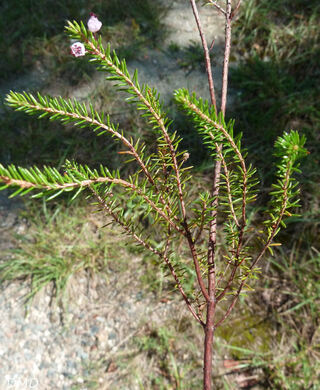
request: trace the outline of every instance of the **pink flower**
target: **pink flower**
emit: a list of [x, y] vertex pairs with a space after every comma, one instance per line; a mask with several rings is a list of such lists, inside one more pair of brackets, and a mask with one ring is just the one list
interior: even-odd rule
[[90, 17], [87, 23], [88, 29], [93, 33], [95, 33], [99, 31], [102, 25], [102, 23], [98, 20], [97, 16], [93, 13], [90, 13]]
[[70, 46], [71, 52], [72, 55], [76, 57], [84, 56], [86, 52], [84, 44], [80, 42], [75, 42]]

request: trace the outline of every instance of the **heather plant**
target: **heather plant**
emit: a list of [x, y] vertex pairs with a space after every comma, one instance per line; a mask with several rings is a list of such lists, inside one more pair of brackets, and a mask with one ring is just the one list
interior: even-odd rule
[[[231, 44], [231, 27], [240, 5], [240, 0], [233, 6], [231, 0], [225, 0], [225, 7], [212, 0], [205, 0], [207, 5], [217, 8], [225, 17], [225, 48], [221, 95], [221, 107], [218, 109], [208, 47], [195, 0], [190, 0], [203, 47], [211, 102], [206, 101], [185, 89], [174, 91], [174, 99], [178, 106], [190, 118], [214, 162], [214, 169], [211, 176], [211, 189], [203, 185], [200, 193], [194, 194], [193, 188], [192, 167], [188, 164], [189, 152], [180, 148], [181, 139], [177, 132], [172, 132], [172, 122], [164, 110], [156, 90], [148, 85], [139, 83], [137, 70], [130, 74], [124, 59], [120, 60], [109, 44], [105, 46], [99, 33], [101, 23], [96, 15], [91, 14], [87, 27], [81, 22], [68, 22], [66, 30], [73, 42], [70, 52], [76, 57], [87, 56], [101, 72], [105, 72], [115, 88], [127, 94], [126, 100], [140, 112], [154, 136], [155, 144], [150, 149], [143, 140], [130, 137], [103, 112], [98, 112], [92, 103], [81, 103], [74, 99], [45, 96], [38, 94], [10, 92], [6, 98], [7, 104], [17, 110], [36, 115], [90, 129], [98, 136], [107, 137], [122, 145], [121, 155], [127, 158], [123, 163], [130, 165], [130, 169], [124, 170], [120, 167], [113, 171], [104, 165], [94, 168], [66, 160], [63, 171], [50, 166], [25, 168], [12, 165], [6, 166], [0, 165], [0, 188], [17, 187], [11, 196], [31, 194], [35, 198], [52, 199], [63, 193], [74, 192], [72, 200], [85, 191], [88, 198], [119, 227], [142, 247], [158, 258], [160, 266], [167, 268], [188, 310], [204, 331], [203, 389], [212, 389], [212, 356], [215, 330], [225, 323], [240, 296], [250, 289], [250, 281], [260, 274], [259, 262], [267, 250], [271, 250], [281, 226], [285, 226], [284, 218], [292, 215], [298, 205], [298, 184], [293, 175], [299, 171], [299, 159], [307, 153], [304, 148], [305, 138], [296, 131], [286, 132], [275, 141], [276, 176], [270, 194], [270, 200], [264, 211], [264, 222], [258, 230], [253, 224], [250, 206], [258, 195], [258, 181], [255, 168], [247, 162], [247, 154], [241, 143], [241, 135], [235, 132], [235, 121], [225, 119], [227, 99], [229, 61]], [[136, 218], [125, 210], [129, 202], [144, 213], [142, 218]], [[194, 269], [197, 278], [190, 288], [189, 269]], [[153, 229], [146, 229], [146, 220]], [[179, 249], [183, 246], [183, 255]]]

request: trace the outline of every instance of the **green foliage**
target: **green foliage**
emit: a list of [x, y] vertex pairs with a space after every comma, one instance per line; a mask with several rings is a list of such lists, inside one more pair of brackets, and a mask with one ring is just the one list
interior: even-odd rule
[[[181, 139], [172, 129], [172, 123], [162, 106], [159, 95], [155, 89], [146, 84], [140, 85], [136, 70], [131, 76], [124, 60], [120, 60], [109, 44], [105, 48], [102, 39], [87, 31], [83, 23], [69, 22], [66, 28], [70, 38], [82, 41], [86, 49], [86, 55], [99, 71], [104, 71], [116, 90], [126, 93], [128, 102], [139, 112], [148, 130], [157, 139], [152, 148], [147, 148], [142, 140], [129, 134], [111, 122], [110, 115], [97, 111], [91, 103], [87, 104], [68, 99], [24, 93], [10, 92], [6, 99], [7, 104], [18, 111], [85, 129], [89, 127], [94, 134], [115, 142], [123, 148], [120, 153], [126, 157], [125, 163], [129, 168], [124, 172], [119, 165], [114, 170], [111, 164], [101, 164], [99, 168], [68, 160], [59, 168], [49, 166], [24, 168], [13, 164], [8, 166], [0, 165], [0, 189], [15, 188], [11, 196], [30, 194], [34, 197], [50, 200], [64, 193], [73, 192], [72, 201], [83, 192], [94, 201], [96, 206], [140, 246], [158, 260], [164, 272], [172, 276], [174, 287], [179, 290], [188, 308], [196, 320], [204, 327], [203, 307], [211, 300], [208, 292], [213, 268], [215, 273], [214, 296], [216, 303], [226, 299], [228, 305], [222, 317], [215, 320], [214, 327], [218, 327], [230, 313], [240, 294], [250, 289], [249, 281], [256, 278], [260, 271], [256, 264], [271, 245], [285, 216], [298, 206], [297, 181], [292, 176], [299, 172], [299, 159], [307, 154], [304, 148], [305, 138], [294, 130], [278, 138], [275, 144], [275, 155], [278, 160], [276, 167], [276, 181], [270, 193], [271, 199], [266, 211], [265, 230], [257, 235], [261, 243], [257, 254], [251, 242], [253, 225], [247, 206], [256, 200], [258, 182], [255, 168], [246, 162], [247, 152], [242, 147], [241, 141], [242, 135], [235, 132], [233, 119], [227, 122], [222, 113], [217, 114], [208, 102], [198, 98], [185, 89], [175, 91], [175, 101], [190, 119], [216, 167], [221, 165], [221, 174], [211, 189], [203, 185], [200, 191], [193, 191], [194, 182], [189, 171], [193, 168], [188, 165], [189, 153], [180, 147]], [[43, 286], [53, 281], [59, 293], [65, 289], [68, 278], [79, 269], [86, 269], [92, 266], [84, 262], [76, 263], [71, 255], [67, 261], [59, 254], [38, 256], [39, 262], [33, 262], [25, 249], [12, 261], [3, 264], [0, 270], [3, 279], [11, 279], [17, 275], [23, 277], [33, 275], [33, 295]], [[169, 335], [160, 329], [157, 333], [140, 340], [140, 348], [162, 358], [169, 353]], [[211, 262], [210, 252], [216, 250], [206, 245], [208, 232], [212, 243], [217, 223], [219, 230], [217, 237], [219, 253]], [[151, 229], [145, 230], [145, 224], [151, 225]], [[181, 245], [189, 250], [180, 250]], [[177, 369], [176, 378], [180, 379]]]
[[[119, 153], [126, 158], [127, 170], [123, 171], [120, 165], [105, 161], [98, 167], [85, 163], [66, 160], [56, 168], [50, 166], [25, 168], [14, 165], [0, 165], [0, 189], [15, 188], [11, 196], [30, 194], [50, 200], [64, 193], [72, 192], [72, 201], [83, 192], [93, 199], [97, 208], [105, 214], [143, 249], [151, 253], [152, 261], [157, 258], [164, 274], [171, 274], [174, 287], [179, 290], [192, 314], [200, 324], [204, 326], [203, 307], [209, 300], [204, 279], [209, 277], [212, 266], [208, 261], [207, 235], [212, 233], [212, 225], [218, 225], [217, 248], [214, 269], [217, 283], [214, 292], [217, 303], [227, 299], [228, 304], [225, 315], [229, 314], [241, 292], [250, 290], [249, 281], [262, 271], [256, 265], [267, 249], [271, 250], [272, 242], [281, 225], [285, 226], [284, 217], [293, 216], [298, 204], [297, 180], [293, 176], [300, 172], [298, 160], [308, 154], [304, 148], [305, 138], [296, 131], [285, 133], [275, 141], [276, 180], [269, 195], [271, 199], [265, 210], [265, 230], [256, 235], [260, 243], [259, 248], [253, 247], [252, 238], [254, 228], [248, 206], [257, 199], [258, 183], [256, 171], [247, 161], [247, 151], [242, 148], [242, 134], [236, 132], [233, 119], [227, 122], [221, 113], [217, 115], [208, 102], [198, 98], [186, 90], [175, 91], [175, 101], [190, 119], [215, 165], [221, 165], [222, 169], [219, 182], [213, 185], [219, 187], [218, 198], [212, 189], [205, 185], [200, 186], [198, 191], [193, 189], [195, 181], [189, 172], [193, 167], [188, 166], [189, 153], [181, 148], [181, 138], [172, 130], [173, 126], [161, 103], [159, 93], [147, 84], [139, 85], [137, 70], [131, 76], [124, 60], [120, 60], [109, 44], [105, 47], [103, 37], [97, 38], [86, 29], [83, 23], [69, 22], [66, 29], [70, 37], [84, 43], [88, 57], [98, 70], [106, 73], [116, 90], [126, 93], [128, 102], [139, 112], [149, 133], [156, 137], [156, 143], [148, 149], [144, 142], [111, 122], [110, 115], [95, 109], [91, 103], [86, 104], [73, 100], [28, 93], [11, 92], [6, 99], [7, 104], [18, 111], [85, 129], [90, 128], [93, 134], [115, 142], [123, 148]], [[66, 288], [66, 282], [75, 271], [97, 266], [84, 262], [75, 262], [74, 257], [80, 255], [76, 250], [66, 261], [61, 254], [52, 253], [39, 256], [39, 262], [30, 261], [35, 254], [26, 255], [30, 247], [26, 247], [21, 251], [17, 251], [15, 259], [1, 266], [0, 271], [3, 279], [33, 276], [33, 295], [43, 286], [53, 281], [59, 293]], [[140, 348], [160, 357], [169, 353], [169, 335], [161, 329], [140, 340]], [[255, 62], [262, 72], [268, 67], [272, 86], [277, 85], [278, 80], [272, 67], [260, 61]], [[292, 79], [284, 78], [283, 91], [295, 84]], [[259, 83], [254, 78], [245, 80], [253, 91]], [[268, 133], [267, 121], [263, 119], [263, 134]], [[224, 317], [215, 321], [215, 326], [219, 326]], [[282, 61], [286, 56], [278, 55], [277, 60]], [[272, 142], [275, 134], [266, 135]], [[144, 2], [146, 14], [151, 10]], [[85, 59], [77, 59], [74, 64], [79, 64]], [[248, 21], [252, 22], [251, 16], [247, 14]], [[180, 379], [176, 370], [176, 378]]]
[[66, 29], [71, 38], [83, 41], [90, 57], [92, 62], [94, 62], [98, 70], [110, 73], [112, 75], [106, 78], [118, 82], [117, 86], [119, 90], [127, 92], [130, 96], [126, 100], [136, 104], [138, 110], [143, 110], [145, 116], [149, 119], [149, 123], [156, 129], [162, 126], [166, 126], [169, 121], [162, 109], [157, 92], [146, 84], [140, 86], [138, 79], [137, 69], [134, 73], [132, 77], [130, 76], [124, 59], [120, 61], [115, 52], [111, 53], [110, 45], [104, 48], [101, 38], [97, 41], [92, 33], [88, 32], [82, 22], [80, 25], [76, 22], [70, 22]]
[[[297, 197], [299, 192], [296, 188], [298, 184], [292, 173], [300, 172], [296, 163], [296, 162], [307, 154], [304, 145], [306, 140], [304, 136], [300, 137], [297, 131], [292, 131], [289, 133], [284, 133], [283, 137], [278, 137], [275, 143], [275, 156], [281, 159], [277, 166], [277, 183], [272, 185], [273, 191], [269, 194], [272, 195], [269, 208], [270, 210], [270, 219], [264, 222], [268, 228], [268, 239], [275, 236], [279, 230], [279, 219], [281, 219], [280, 223], [285, 227], [285, 224], [281, 217], [285, 215], [292, 216], [292, 214], [288, 211], [297, 207], [299, 202]], [[276, 230], [274, 230], [274, 226], [278, 226]]]
[[[115, 52], [111, 53], [110, 45], [104, 48], [101, 38], [97, 39], [81, 24], [69, 22], [66, 29], [71, 38], [82, 41], [86, 47], [87, 55], [99, 70], [109, 74], [108, 79], [116, 82], [115, 88], [128, 94], [127, 101], [135, 106], [157, 137], [157, 144], [153, 152], [147, 152], [143, 142], [126, 137], [126, 133], [110, 122], [110, 116], [96, 111], [93, 106], [61, 98], [12, 92], [6, 97], [7, 104], [19, 111], [23, 111], [28, 114], [74, 124], [82, 128], [91, 127], [96, 135], [110, 136], [125, 147], [123, 153], [129, 156], [126, 162], [133, 166], [134, 171], [123, 178], [119, 169], [112, 171], [101, 165], [98, 170], [75, 162], [65, 161], [63, 173], [55, 168], [46, 166], [41, 169], [37, 167], [23, 168], [12, 165], [8, 167], [0, 166], [0, 179], [3, 183], [2, 189], [14, 186], [19, 187], [12, 195], [25, 195], [34, 190], [34, 197], [45, 197], [49, 201], [64, 192], [75, 191], [73, 199], [86, 189], [94, 198], [101, 209], [105, 212], [143, 247], [159, 257], [162, 264], [169, 268], [177, 287], [183, 295], [184, 287], [192, 301], [197, 301], [197, 291], [194, 295], [186, 279], [191, 265], [182, 261], [176, 253], [175, 242], [179, 237], [187, 240], [196, 269], [198, 281], [207, 273], [206, 248], [194, 246], [210, 225], [218, 208], [224, 215], [224, 228], [227, 245], [223, 255], [224, 261], [233, 266], [232, 270], [225, 269], [220, 276], [226, 282], [217, 289], [218, 300], [230, 294], [236, 297], [248, 277], [255, 277], [256, 270], [255, 265], [277, 232], [283, 216], [289, 208], [297, 206], [295, 182], [291, 177], [297, 170], [296, 160], [304, 154], [303, 149], [304, 139], [300, 139], [298, 133], [285, 134], [276, 144], [276, 155], [282, 159], [278, 166], [278, 184], [275, 184], [269, 213], [271, 217], [267, 223], [268, 231], [262, 254], [253, 260], [250, 247], [243, 244], [247, 228], [247, 205], [255, 199], [257, 182], [254, 168], [245, 162], [246, 153], [241, 146], [241, 135], [234, 135], [234, 121], [225, 122], [222, 114], [217, 115], [207, 102], [197, 98], [186, 90], [176, 90], [175, 100], [190, 117], [214, 160], [222, 165], [219, 200], [207, 190], [193, 197], [187, 195], [192, 185], [186, 162], [189, 156], [187, 152], [179, 149], [180, 137], [170, 130], [171, 121], [163, 110], [157, 91], [146, 84], [140, 86], [136, 70], [132, 76], [128, 72], [125, 60], [120, 61]], [[141, 209], [150, 224], [158, 227], [154, 238], [147, 237], [143, 224], [128, 213], [125, 206], [132, 203], [135, 209]], [[234, 276], [242, 270], [242, 275]], [[185, 295], [186, 302], [190, 302]]]

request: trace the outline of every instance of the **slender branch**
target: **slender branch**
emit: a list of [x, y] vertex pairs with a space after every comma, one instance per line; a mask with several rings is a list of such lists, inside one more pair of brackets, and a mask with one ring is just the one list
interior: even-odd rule
[[220, 149], [218, 144], [216, 142], [216, 149], [220, 159], [222, 163], [225, 174], [226, 180], [227, 193], [228, 197], [228, 201], [230, 209], [231, 214], [235, 223], [238, 226], [236, 227], [240, 227], [240, 225], [235, 213], [233, 204], [231, 191], [230, 184], [230, 176], [228, 168], [226, 162]]
[[184, 300], [186, 304], [188, 309], [196, 320], [204, 327], [204, 323], [196, 312], [192, 305], [183, 288], [178, 276], [175, 271], [166, 253], [167, 251], [167, 245], [164, 253], [162, 253], [153, 247], [132, 231], [132, 229], [124, 223], [112, 209], [108, 204], [95, 190], [92, 186], [89, 186], [90, 191], [92, 192], [97, 199], [99, 203], [108, 214], [112, 217], [115, 222], [119, 225], [130, 235], [141, 245], [145, 248], [164, 260], [168, 267]]
[[170, 224], [168, 227], [167, 238], [164, 251], [164, 256], [166, 256], [167, 257], [170, 245], [170, 239], [171, 231]]
[[[208, 256], [208, 291], [202, 286], [203, 282], [200, 278], [202, 284], [199, 283], [203, 294], [208, 303], [207, 310], [208, 310], [207, 314], [213, 315], [215, 310], [213, 305], [212, 307], [212, 302], [215, 298], [215, 277], [214, 254], [216, 239], [216, 219], [218, 200], [219, 186], [220, 174], [219, 161], [217, 161], [215, 168], [215, 177], [213, 185], [212, 196], [214, 199], [211, 206], [214, 210], [211, 212], [210, 231], [209, 237]], [[216, 97], [215, 99], [214, 85], [212, 75], [211, 63], [208, 45], [206, 40], [204, 31], [202, 27], [198, 11], [195, 0], [190, 0], [190, 2], [197, 25], [201, 40], [204, 52], [206, 68], [208, 79], [211, 102], [217, 114]], [[211, 319], [207, 317], [206, 326], [210, 326]], [[189, 246], [191, 247], [189, 241]], [[208, 334], [206, 330], [206, 335]], [[198, 277], [198, 270], [197, 275]]]
[[228, 78], [229, 63], [231, 44], [231, 11], [232, 13], [231, 4], [231, 0], [226, 0], [226, 4], [227, 4], [226, 8], [225, 19], [226, 19], [225, 24], [225, 50], [224, 54], [223, 73], [222, 80], [221, 103], [221, 111], [225, 117], [226, 104], [227, 100]]
[[243, 0], [238, 0], [238, 2], [236, 6], [232, 12], [230, 16], [231, 20], [235, 17], [238, 12], [239, 8], [240, 8], [241, 2]]
[[205, 58], [205, 63], [208, 79], [211, 102], [215, 110], [215, 112], [217, 112], [216, 101], [215, 95], [214, 84], [212, 75], [211, 62], [208, 46], [205, 36], [204, 30], [203, 30], [200, 19], [197, 7], [195, 0], [190, 0], [193, 12], [197, 25], [201, 40], [204, 52]]
[[[217, 281], [216, 285], [216, 289], [222, 290], [222, 288], [219, 289], [220, 284], [221, 282], [224, 278], [227, 273], [227, 270], [228, 272], [230, 266], [230, 262], [228, 260], [226, 268], [225, 267], [224, 271], [221, 271], [221, 274], [218, 280]], [[218, 302], [218, 299], [217, 300]]]
[[288, 200], [287, 195], [289, 180], [290, 180], [289, 173], [289, 169], [287, 169], [285, 182], [284, 187], [283, 204], [277, 220], [273, 227], [272, 231], [269, 238], [257, 257], [252, 263], [249, 269], [242, 278], [242, 280], [236, 293], [233, 299], [225, 313], [223, 317], [216, 323], [216, 327], [220, 326], [224, 321], [230, 314], [238, 299], [244, 285], [247, 279], [251, 273], [253, 269], [262, 257], [270, 245], [275, 235], [283, 217], [286, 209]]
[[153, 107], [141, 92], [132, 80], [123, 72], [96, 47], [94, 43], [89, 40], [82, 32], [81, 34], [82, 39], [89, 46], [93, 54], [100, 58], [107, 63], [109, 67], [125, 81], [135, 93], [138, 98], [142, 101], [154, 118], [160, 128], [169, 148], [173, 163], [173, 169], [175, 173], [179, 197], [183, 219], [185, 220], [186, 216], [185, 201], [184, 203], [182, 188], [178, 164], [175, 150], [169, 135], [166, 128], [162, 117], [155, 111]]
[[216, 0], [208, 0], [208, 4], [211, 4], [212, 5], [217, 9], [224, 15], [226, 15], [226, 11], [220, 6], [216, 3]]
[[[216, 142], [216, 148], [220, 159], [221, 159], [225, 174], [226, 180], [227, 191], [228, 197], [228, 201], [230, 209], [234, 222], [235, 222], [237, 227], [240, 228], [240, 225], [235, 213], [233, 205], [229, 177], [229, 171], [226, 162], [220, 149], [219, 150], [219, 146]], [[238, 261], [237, 263], [233, 265], [233, 268], [228, 280], [227, 284], [224, 288], [221, 294], [216, 297], [216, 301], [218, 302], [223, 298], [230, 286], [233, 280], [235, 274], [240, 264]], [[217, 282], [217, 286], [215, 287], [218, 287], [222, 278], [222, 276], [221, 276]], [[230, 262], [229, 261], [227, 267], [231, 266], [230, 265]], [[236, 259], [238, 259], [238, 257], [236, 254]], [[239, 249], [239, 245], [238, 243], [238, 247]], [[223, 275], [225, 275], [225, 271], [224, 273]], [[234, 242], [233, 245], [234, 247]]]
[[195, 269], [198, 282], [199, 285], [202, 293], [207, 302], [210, 300], [210, 297], [204, 283], [202, 276], [200, 267], [197, 253], [192, 236], [190, 231], [186, 226], [186, 237], [188, 242], [192, 257]]
[[[111, 61], [88, 39], [81, 33], [83, 39], [90, 48], [93, 54], [97, 56], [107, 63], [109, 67], [125, 81], [135, 93], [136, 95], [143, 103], [154, 117], [160, 128], [169, 148], [172, 159], [177, 185], [183, 221], [184, 235], [187, 237], [196, 271], [198, 282], [204, 297], [208, 298], [209, 297], [202, 278], [200, 267], [197, 257], [197, 255], [191, 233], [188, 227], [185, 205], [183, 197], [179, 166], [178, 165], [174, 148], [164, 123], [163, 118], [159, 115], [137, 87], [128, 76], [124, 73]], [[181, 233], [181, 229], [178, 227], [171, 221], [172, 226]]]
[[[212, 214], [212, 219], [210, 225], [209, 241], [208, 260], [208, 264], [213, 268], [211, 277], [209, 271], [209, 282], [212, 286], [214, 296], [216, 288], [214, 265], [214, 261], [216, 240], [217, 218], [217, 211], [219, 188], [221, 169], [221, 158], [216, 163], [213, 182], [213, 188], [212, 195], [215, 196]], [[231, 0], [226, 0], [226, 11], [222, 10], [215, 2], [211, 1], [211, 3], [225, 15], [226, 22], [225, 23], [225, 45], [221, 96], [221, 111], [224, 117], [225, 114], [227, 98], [228, 80], [228, 75], [231, 41]], [[239, 150], [237, 156], [241, 156], [240, 161], [243, 171], [243, 196], [242, 219], [242, 225], [240, 230], [237, 253], [239, 254], [242, 243], [242, 239], [245, 226], [245, 216], [246, 194], [246, 171], [244, 161]], [[222, 145], [218, 145], [217, 152], [222, 155]], [[231, 138], [232, 143], [236, 146]], [[231, 137], [229, 137], [229, 142]]]
[[33, 104], [30, 102], [16, 100], [15, 103], [14, 101], [15, 106], [26, 107], [42, 112], [57, 114], [64, 117], [68, 117], [74, 120], [78, 120], [80, 121], [87, 122], [89, 125], [94, 126], [101, 128], [110, 133], [117, 138], [130, 150], [130, 154], [134, 157], [140, 166], [145, 175], [151, 184], [155, 186], [155, 182], [151, 175], [132, 143], [125, 137], [120, 133], [109, 126], [99, 121], [88, 116], [78, 114], [73, 112], [69, 112], [65, 110], [58, 110], [58, 109], [41, 105]]
[[206, 202], [205, 204], [204, 202], [202, 211], [201, 213], [201, 217], [199, 229], [194, 239], [194, 243], [196, 243], [200, 237], [203, 231], [204, 227], [205, 220], [205, 216], [207, 208]]
[[[234, 279], [236, 272], [239, 268], [242, 263], [245, 259], [247, 257], [245, 257], [240, 261], [233, 265], [233, 268], [230, 275], [227, 283], [223, 289], [223, 290], [216, 298], [217, 302], [221, 301], [226, 294], [230, 288]], [[229, 267], [229, 264], [228, 265]]]
[[[216, 160], [212, 190], [212, 195], [213, 201], [211, 205], [212, 210], [209, 228], [209, 233], [208, 252], [207, 256], [208, 270], [208, 288], [210, 296], [210, 300], [215, 302], [216, 288], [216, 275], [215, 258], [215, 254], [217, 231], [217, 219], [218, 199], [220, 184], [221, 160]], [[216, 309], [212, 308], [209, 311], [209, 304], [206, 310], [208, 310], [207, 314], [214, 314]], [[211, 324], [211, 319], [209, 319], [207, 324]]]
[[[82, 115], [75, 113], [63, 110], [59, 110], [55, 108], [42, 106], [25, 101], [21, 101], [15, 100], [15, 106], [28, 107], [33, 109], [39, 111], [56, 114], [66, 117], [72, 118], [74, 120], [85, 121], [90, 125], [98, 127], [103, 129], [110, 133], [121, 141], [130, 151], [119, 152], [122, 153], [127, 153], [133, 156], [137, 162], [140, 166], [143, 172], [154, 189], [156, 193], [160, 194], [160, 199], [161, 203], [165, 206], [170, 214], [172, 213], [170, 207], [166, 202], [150, 172], [140, 157], [139, 154], [131, 142], [119, 132], [99, 121], [88, 116]], [[173, 217], [177, 220], [176, 216]]]
[[49, 190], [64, 190], [69, 188], [86, 187], [96, 183], [103, 183], [110, 182], [108, 183], [118, 184], [126, 188], [129, 188], [144, 199], [152, 208], [155, 212], [162, 216], [176, 231], [183, 235], [186, 235], [185, 231], [178, 226], [145, 194], [138, 187], [133, 184], [121, 179], [112, 178], [106, 177], [100, 177], [92, 179], [83, 180], [78, 182], [64, 183], [63, 184], [53, 183], [51, 185], [39, 184], [26, 181], [22, 180], [12, 179], [9, 177], [4, 176], [0, 176], [0, 180], [10, 186], [18, 186], [21, 188], [33, 188]]
[[[247, 170], [246, 166], [245, 161], [239, 149], [233, 139], [227, 131], [222, 125], [215, 121], [205, 114], [200, 110], [199, 110], [197, 106], [186, 99], [184, 99], [184, 103], [200, 117], [206, 122], [222, 132], [223, 135], [228, 141], [238, 158], [241, 166], [243, 182], [242, 210], [242, 225], [246, 224], [245, 223], [246, 207], [247, 183]], [[220, 177], [221, 162], [217, 161], [216, 168], [217, 173], [219, 172]], [[213, 141], [216, 141], [214, 136], [210, 131], [209, 134]], [[218, 154], [221, 154], [223, 152], [220, 150], [218, 150]]]

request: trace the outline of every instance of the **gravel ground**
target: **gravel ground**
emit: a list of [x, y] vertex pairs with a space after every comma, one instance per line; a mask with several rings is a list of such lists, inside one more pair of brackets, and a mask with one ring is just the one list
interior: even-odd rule
[[[83, 390], [87, 388], [85, 384], [92, 374], [90, 369], [91, 363], [103, 359], [105, 367], [110, 367], [114, 355], [124, 348], [139, 331], [146, 318], [159, 324], [178, 309], [173, 307], [177, 303], [157, 303], [152, 294], [146, 294], [131, 282], [130, 290], [133, 294], [123, 292], [129, 290], [123, 285], [126, 275], [119, 282], [118, 275], [106, 283], [104, 279], [96, 278], [94, 286], [88, 286], [88, 277], [80, 276], [71, 282], [72, 296], [67, 308], [63, 310], [58, 304], [51, 302], [51, 293], [48, 289], [37, 295], [31, 306], [27, 308], [23, 305], [24, 298], [28, 291], [28, 283], [16, 282], [2, 288], [0, 299], [0, 390], [32, 388], [43, 389], [71, 389], [74, 385]], [[96, 378], [100, 388], [118, 389], [118, 379], [116, 370], [102, 373], [100, 378]], [[136, 388], [130, 385], [130, 389]]]

